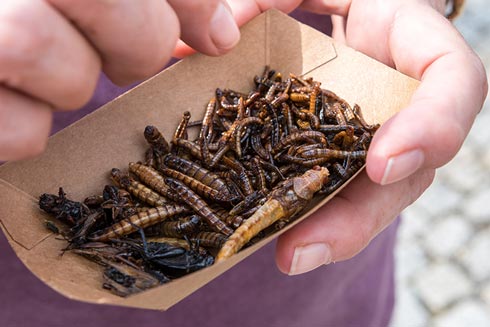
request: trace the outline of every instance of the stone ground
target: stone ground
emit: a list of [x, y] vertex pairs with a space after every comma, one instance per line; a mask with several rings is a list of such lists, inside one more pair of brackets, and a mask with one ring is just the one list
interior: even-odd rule
[[[435, 181], [419, 200], [405, 211], [396, 252], [397, 268], [397, 302], [391, 327], [415, 327], [432, 326], [441, 327], [464, 326], [477, 327], [490, 326], [490, 127], [490, 100], [487, 100], [460, 152], [449, 164], [438, 170]], [[490, 72], [490, 2], [486, 0], [467, 0], [465, 11], [455, 24], [465, 38], [481, 57], [488, 71]]]

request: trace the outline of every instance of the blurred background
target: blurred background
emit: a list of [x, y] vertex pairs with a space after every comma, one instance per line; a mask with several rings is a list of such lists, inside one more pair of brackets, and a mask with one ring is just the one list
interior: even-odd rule
[[[490, 326], [490, 102], [488, 98], [484, 107], [478, 116], [465, 143], [459, 153], [449, 164], [438, 170], [435, 181], [422, 197], [404, 212], [396, 250], [397, 272], [397, 289], [395, 313], [390, 327], [409, 327], [430, 326], [441, 327], [464, 326], [477, 327]], [[490, 70], [490, 2], [486, 0], [467, 0], [463, 13], [454, 23], [464, 37], [480, 56], [487, 70], [487, 77]]]

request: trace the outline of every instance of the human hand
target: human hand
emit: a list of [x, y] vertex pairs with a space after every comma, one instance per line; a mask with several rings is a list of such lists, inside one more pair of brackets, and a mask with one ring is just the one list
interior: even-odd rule
[[[276, 250], [276, 259], [279, 269], [285, 273], [300, 274], [330, 262], [346, 260], [357, 254], [405, 208], [418, 198], [431, 183], [434, 177], [435, 169], [447, 163], [458, 151], [483, 103], [487, 93], [487, 84], [485, 71], [479, 59], [447, 19], [441, 14], [444, 10], [445, 0], [388, 0], [380, 1], [368, 0], [334, 1], [312, 0], [291, 0], [276, 2], [276, 8], [288, 12], [299, 6], [318, 13], [333, 14], [334, 38], [408, 75], [421, 81], [408, 106], [389, 120], [377, 131], [368, 153], [366, 170], [326, 205], [279, 238]], [[229, 0], [237, 22], [241, 24], [273, 6], [274, 2], [255, 0]]]
[[121, 85], [146, 78], [159, 71], [170, 58], [179, 36], [192, 47], [209, 55], [219, 55], [230, 49], [239, 41], [239, 31], [224, 1], [218, 0], [172, 0], [166, 1], [156, 0], [132, 1], [88, 0], [84, 1], [62, 0], [31, 1], [27, 0], [1, 0], [0, 8], [0, 160], [15, 160], [36, 155], [44, 150], [50, 129], [53, 107], [68, 110], [80, 107], [89, 100], [94, 90], [102, 69], [113, 82]]

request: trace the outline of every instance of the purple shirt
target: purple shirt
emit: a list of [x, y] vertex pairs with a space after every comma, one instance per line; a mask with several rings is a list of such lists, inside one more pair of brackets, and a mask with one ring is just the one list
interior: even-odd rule
[[[389, 322], [394, 303], [393, 250], [398, 220], [373, 240], [369, 246], [354, 258], [344, 262], [324, 266], [306, 274], [290, 277], [279, 272], [275, 265], [274, 254], [274, 244], [270, 244], [260, 250], [165, 312], [88, 304], [70, 300], [53, 291], [30, 273], [16, 256], [8, 244], [4, 235], [0, 233], [0, 319], [0, 327], [59, 326], [82, 327], [111, 326], [121, 327], [186, 326], [241, 326], [315, 327], [386, 326]], [[113, 85], [102, 75], [96, 94], [88, 105], [77, 113], [56, 113], [53, 127], [55, 132], [73, 122], [125, 91]], [[293, 16], [325, 32], [331, 27], [326, 17], [295, 12]]]

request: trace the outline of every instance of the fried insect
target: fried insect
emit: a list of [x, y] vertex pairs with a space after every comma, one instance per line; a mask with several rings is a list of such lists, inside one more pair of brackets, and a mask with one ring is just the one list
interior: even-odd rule
[[215, 191], [220, 194], [216, 197], [221, 201], [233, 201], [235, 197], [230, 191], [226, 183], [219, 176], [195, 163], [179, 157], [169, 155], [165, 157], [164, 163], [166, 167], [174, 169], [191, 178], [192, 178]]
[[180, 247], [189, 250], [193, 249], [198, 251], [201, 255], [205, 255], [208, 254], [207, 250], [201, 247], [196, 247], [196, 243], [191, 243], [188, 239], [169, 237], [165, 237], [161, 236], [157, 237], [153, 236], [155, 237], [149, 237], [146, 239], [148, 243], [166, 243], [175, 247]]
[[178, 199], [175, 195], [165, 183], [164, 178], [159, 172], [151, 167], [138, 163], [129, 163], [129, 171], [138, 177], [143, 183], [147, 185], [153, 190], [159, 194], [172, 200], [177, 201]]
[[44, 223], [45, 227], [50, 231], [55, 234], [60, 234], [60, 230], [56, 225], [56, 224], [51, 221], [47, 220], [45, 220]]
[[223, 201], [228, 201], [228, 198], [226, 198], [226, 195], [224, 196], [218, 191], [204, 184], [193, 178], [178, 171], [172, 169], [166, 168], [162, 168], [161, 171], [165, 176], [173, 178], [180, 181], [186, 185], [195, 192], [202, 197], [205, 197], [212, 200]]
[[245, 195], [248, 195], [254, 192], [252, 184], [247, 174], [247, 172], [243, 165], [239, 161], [235, 159], [230, 157], [224, 156], [222, 160], [225, 165], [233, 170], [236, 175], [236, 181]]
[[[141, 292], [148, 289], [155, 287], [163, 283], [161, 280], [146, 272], [124, 264], [113, 262], [106, 262], [107, 267], [104, 271], [103, 275], [104, 279], [103, 288], [110, 290], [113, 293], [119, 296], [124, 297]], [[169, 281], [171, 279], [167, 279], [165, 282]]]
[[175, 132], [173, 138], [175, 139], [182, 138], [187, 139], [187, 129], [191, 116], [191, 115], [189, 111], [185, 111], [183, 114], [183, 115], [182, 119]]
[[163, 197], [151, 189], [133, 179], [126, 174], [123, 174], [118, 168], [113, 168], [111, 171], [111, 176], [113, 181], [119, 186], [125, 189], [137, 198], [144, 202], [149, 204], [153, 206], [160, 206], [164, 205], [169, 202]]
[[327, 140], [324, 134], [318, 131], [303, 131], [291, 134], [281, 140], [277, 146], [272, 149], [272, 154], [276, 154], [276, 153], [280, 152], [289, 146], [294, 143], [305, 142], [311, 142], [311, 140], [317, 141], [324, 145], [327, 145]]
[[232, 234], [233, 230], [226, 226], [205, 202], [196, 194], [181, 182], [171, 178], [166, 178], [165, 181], [181, 198], [181, 200], [191, 207], [198, 215], [204, 219], [211, 228], [217, 232], [223, 233], [228, 236]]
[[290, 95], [290, 100], [291, 98], [292, 102], [298, 103], [299, 102], [303, 102], [305, 103], [310, 101], [310, 97], [308, 94], [302, 93], [292, 92]]
[[183, 218], [176, 221], [165, 221], [159, 224], [151, 226], [145, 229], [145, 234], [151, 236], [161, 236], [181, 238], [187, 235], [191, 235], [198, 231], [201, 223], [201, 219], [198, 215], [193, 215], [188, 217]]
[[93, 242], [84, 244], [70, 251], [79, 255], [83, 256], [96, 263], [105, 267], [103, 275], [104, 282], [102, 287], [109, 290], [116, 295], [123, 297], [143, 291], [157, 286], [163, 283], [170, 281], [170, 279], [164, 276], [157, 277], [143, 270], [143, 268], [129, 261], [124, 258], [124, 253], [127, 253], [127, 249], [118, 247], [104, 243]]
[[243, 217], [239, 215], [235, 216], [234, 216], [229, 213], [229, 209], [224, 208], [221, 206], [217, 204], [211, 204], [210, 207], [220, 219], [221, 220], [228, 226], [234, 230], [235, 229], [243, 222]]
[[73, 234], [68, 237], [71, 244], [76, 244], [76, 245], [84, 243], [86, 241], [86, 237], [89, 232], [104, 216], [104, 211], [98, 210], [88, 215], [81, 224], [77, 225], [73, 230]]
[[172, 278], [179, 277], [183, 275], [206, 267], [214, 263], [214, 258], [210, 255], [206, 253], [201, 253], [198, 249], [196, 244], [192, 242], [189, 249], [166, 243], [147, 242], [143, 239], [143, 243], [127, 242], [131, 249], [139, 255], [145, 263], [150, 271], [157, 271]]
[[301, 157], [307, 159], [320, 158], [324, 158], [326, 162], [330, 159], [344, 159], [349, 157], [355, 159], [362, 158], [366, 158], [366, 151], [362, 150], [358, 151], [347, 151], [328, 149], [323, 148], [317, 149], [307, 150], [301, 153]]
[[129, 192], [125, 190], [112, 185], [106, 185], [104, 188], [102, 197], [103, 201], [100, 206], [106, 214], [106, 220], [112, 223], [112, 222], [120, 220], [128, 217], [135, 213], [135, 203], [131, 199]]
[[144, 136], [147, 141], [150, 145], [149, 153], [147, 153], [147, 161], [155, 161], [156, 166], [159, 166], [164, 155], [167, 154], [170, 150], [169, 144], [159, 130], [155, 126], [149, 125], [145, 127]]
[[236, 205], [230, 210], [229, 214], [235, 216], [233, 215], [238, 215], [250, 209], [250, 208], [255, 206], [261, 199], [265, 198], [266, 194], [263, 190], [259, 190], [252, 193], [246, 197], [241, 202]]
[[196, 243], [204, 247], [216, 248], [217, 249], [221, 248], [226, 241], [227, 237], [220, 233], [203, 231], [198, 233], [191, 238], [191, 241]]
[[190, 212], [188, 207], [184, 205], [172, 204], [152, 208], [145, 212], [139, 212], [132, 216], [124, 220], [118, 222], [110, 226], [87, 237], [88, 240], [93, 241], [106, 241], [128, 235], [139, 230], [158, 223], [164, 220], [177, 215]]
[[288, 180], [280, 187], [273, 191], [268, 201], [263, 205], [232, 234], [220, 250], [216, 258], [216, 262], [220, 262], [236, 253], [249, 241], [261, 231], [272, 224], [279, 219], [293, 216], [303, 209], [312, 198], [314, 194], [322, 188], [326, 184], [329, 174], [328, 169], [324, 167], [317, 167], [307, 171], [301, 176]]
[[71, 226], [75, 225], [80, 221], [89, 213], [89, 208], [82, 203], [77, 202], [67, 199], [62, 187], [60, 187], [58, 195], [56, 195], [45, 193], [40, 196], [39, 201], [39, 205], [41, 209], [50, 214], [60, 221]]
[[185, 150], [189, 153], [195, 158], [199, 160], [202, 160], [203, 158], [200, 147], [196, 144], [188, 140], [182, 139], [175, 139], [171, 141], [175, 146], [179, 147]]

